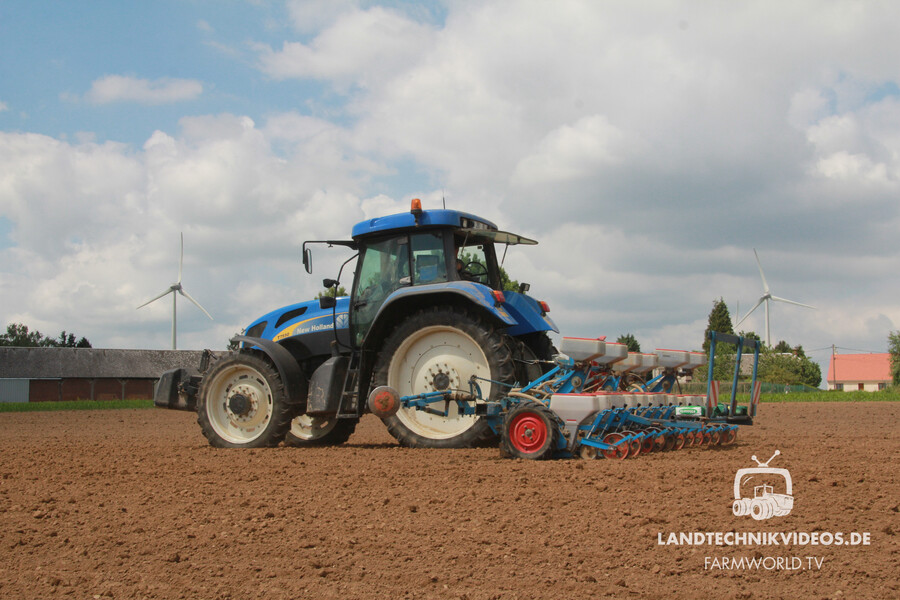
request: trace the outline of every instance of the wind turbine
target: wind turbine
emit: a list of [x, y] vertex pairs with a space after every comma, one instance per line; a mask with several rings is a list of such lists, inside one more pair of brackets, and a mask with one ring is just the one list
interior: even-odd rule
[[177, 303], [177, 294], [181, 294], [200, 309], [211, 320], [213, 320], [212, 316], [193, 298], [184, 290], [182, 284], [183, 258], [183, 233], [181, 233], [181, 249], [179, 261], [179, 265], [178, 278], [176, 282], [168, 287], [165, 291], [136, 308], [139, 309], [161, 298], [168, 294], [172, 294], [173, 303], [172, 324], [172, 349], [176, 350], [176, 325]]
[[765, 303], [765, 316], [766, 342], [767, 346], [771, 347], [769, 317], [769, 301], [771, 300], [795, 305], [811, 309], [815, 309], [815, 307], [772, 295], [759, 260], [757, 252], [754, 247], [754, 252], [762, 281], [764, 289], [764, 293], [757, 302], [744, 317], [739, 320], [735, 327], [739, 325], [762, 304]]

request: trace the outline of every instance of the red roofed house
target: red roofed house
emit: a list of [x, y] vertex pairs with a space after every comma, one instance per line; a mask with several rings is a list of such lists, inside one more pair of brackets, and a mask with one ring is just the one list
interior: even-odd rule
[[890, 359], [891, 355], [887, 353], [879, 353], [877, 354], [853, 354], [833, 355], [830, 361], [827, 381], [829, 390], [858, 391], [875, 391], [884, 389], [892, 380]]

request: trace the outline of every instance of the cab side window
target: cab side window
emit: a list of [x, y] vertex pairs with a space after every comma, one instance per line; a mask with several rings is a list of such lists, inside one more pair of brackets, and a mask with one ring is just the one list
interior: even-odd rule
[[411, 235], [411, 249], [413, 260], [414, 278], [413, 285], [419, 285], [448, 281], [443, 236], [434, 232]]

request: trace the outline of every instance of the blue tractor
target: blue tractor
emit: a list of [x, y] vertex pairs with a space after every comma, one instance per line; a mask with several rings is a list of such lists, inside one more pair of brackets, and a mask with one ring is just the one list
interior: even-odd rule
[[[196, 410], [204, 436], [216, 447], [269, 447], [284, 442], [293, 446], [336, 444], [346, 441], [369, 406], [369, 392], [387, 385], [402, 396], [444, 391], [468, 393], [477, 381], [480, 402], [497, 401], [513, 384], [536, 380], [555, 352], [547, 332], [559, 330], [548, 316], [548, 305], [527, 295], [527, 283], [513, 291], [503, 290], [498, 252], [514, 244], [536, 245], [536, 241], [502, 230], [483, 218], [453, 210], [422, 210], [419, 200], [413, 200], [410, 212], [366, 220], [354, 226], [350, 240], [306, 241], [303, 245], [303, 264], [312, 273], [311, 244], [346, 247], [355, 253], [345, 264], [357, 261], [350, 296], [322, 298], [277, 309], [253, 321], [236, 341], [239, 349], [211, 360], [208, 353], [199, 368], [176, 369], [162, 375], [154, 403], [169, 408]], [[495, 433], [478, 410], [458, 410], [459, 403], [448, 401], [444, 411], [403, 408], [383, 419], [390, 433], [405, 447], [459, 448], [496, 442]], [[338, 280], [325, 279], [324, 285], [337, 291]]]

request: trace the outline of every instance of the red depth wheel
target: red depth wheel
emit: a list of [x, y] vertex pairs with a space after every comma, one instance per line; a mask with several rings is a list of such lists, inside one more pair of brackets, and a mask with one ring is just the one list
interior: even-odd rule
[[656, 434], [656, 430], [652, 428], [648, 428], [645, 432], [645, 436], [642, 441], [642, 453], [651, 453], [654, 449], [654, 438]]
[[[629, 453], [629, 443], [623, 443], [611, 449], [602, 449], [601, 451], [604, 457], [608, 459], [625, 459]], [[603, 438], [604, 443], [613, 445], [624, 437], [621, 433], [614, 432], [607, 435]]]
[[675, 441], [674, 450], [681, 450], [685, 446], [686, 440], [685, 434], [681, 433], [677, 433], [675, 436]]
[[[629, 449], [628, 458], [635, 458], [641, 454], [642, 448], [642, 444], [641, 440], [637, 439], [633, 439], [628, 442]], [[629, 435], [633, 435], [636, 433], [632, 431], [623, 431], [624, 434]]]
[[654, 451], [659, 452], [664, 451], [666, 442], [666, 437], [661, 431], [657, 431], [654, 435], [653, 439], [654, 443]]
[[532, 459], [543, 459], [551, 456], [557, 445], [559, 433], [553, 414], [547, 407], [540, 403], [534, 402], [527, 402], [516, 407], [507, 415], [502, 432], [501, 442], [506, 453], [514, 457]]
[[675, 433], [666, 433], [665, 436], [664, 451], [670, 451], [674, 449], [676, 444]]

